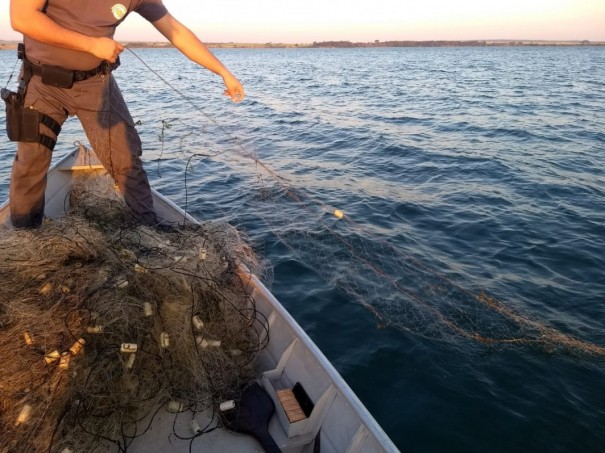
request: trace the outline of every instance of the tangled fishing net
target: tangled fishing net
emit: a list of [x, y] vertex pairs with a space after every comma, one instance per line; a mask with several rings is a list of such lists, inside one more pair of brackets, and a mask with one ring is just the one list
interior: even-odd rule
[[470, 290], [425, 264], [421, 260], [397, 247], [384, 238], [359, 234], [365, 229], [338, 212], [316, 206], [303, 196], [289, 188], [273, 189], [275, 197], [280, 197], [280, 217], [273, 215], [275, 201], [268, 199], [259, 200], [255, 206], [256, 212], [291, 252], [330, 283], [367, 308], [376, 318], [380, 327], [394, 327], [418, 336], [455, 345], [462, 340], [492, 348], [505, 347], [530, 347], [550, 354], [558, 353], [580, 357], [605, 358], [605, 345], [578, 337], [574, 332], [551, 326], [511, 303], [497, 299], [486, 292]]
[[[237, 211], [239, 215], [249, 216], [254, 227], [263, 232], [268, 232], [284, 246], [296, 261], [364, 307], [376, 317], [378, 326], [398, 329], [415, 336], [447, 343], [453, 347], [528, 348], [549, 354], [560, 354], [583, 358], [605, 359], [605, 347], [601, 326], [597, 321], [581, 328], [571, 322], [564, 314], [557, 319], [544, 320], [522, 300], [506, 300], [497, 298], [479, 284], [459, 280], [445, 262], [442, 268], [427, 264], [422, 254], [414, 251], [417, 245], [404, 235], [395, 239], [382, 234], [380, 225], [364, 219], [359, 222], [345, 210], [345, 203], [362, 205], [367, 201], [348, 192], [338, 200], [338, 191], [326, 193], [325, 181], [316, 182], [306, 175], [314, 169], [301, 162], [292, 167], [288, 160], [279, 172], [272, 166], [283, 164], [265, 162], [236, 137], [231, 137], [235, 145], [214, 146], [214, 152], [191, 155], [186, 169], [194, 172], [196, 163], [204, 170], [204, 174], [237, 173], [233, 191], [240, 186], [246, 188], [244, 208]], [[186, 120], [176, 118], [170, 121], [162, 121], [161, 134], [162, 155], [165, 147], [175, 150], [174, 158], [181, 156], [185, 149], [196, 149], [196, 126], [187, 124]], [[229, 136], [229, 131], [209, 117], [208, 136]], [[401, 246], [409, 240], [409, 247]], [[394, 185], [391, 190], [402, 190]]]
[[235, 398], [259, 374], [252, 364], [254, 356], [264, 345], [253, 327], [259, 316], [239, 277], [237, 261], [245, 258], [252, 269], [259, 265], [234, 229], [224, 224], [203, 224], [162, 232], [132, 223], [128, 209], [118, 195], [102, 194], [99, 186], [92, 189], [81, 182], [72, 192], [70, 213], [62, 219], [49, 221], [38, 231], [5, 231], [0, 237], [0, 349], [4, 355], [0, 369], [0, 452], [64, 451], [125, 451], [133, 440], [145, 434], [154, 416], [163, 409], [172, 412], [212, 410], [215, 415], [221, 402]]

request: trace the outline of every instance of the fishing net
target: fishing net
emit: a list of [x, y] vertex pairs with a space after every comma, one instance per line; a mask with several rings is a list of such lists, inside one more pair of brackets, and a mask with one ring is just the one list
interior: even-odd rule
[[[401, 184], [377, 178], [361, 191], [354, 190], [356, 183], [352, 179], [341, 182], [331, 175], [339, 175], [342, 156], [328, 151], [319, 157], [306, 158], [302, 152], [293, 157], [261, 158], [252, 144], [255, 138], [234, 136], [228, 122], [244, 122], [247, 118], [223, 118], [219, 121], [205, 112], [191, 95], [187, 95], [136, 56], [148, 71], [152, 72], [183, 101], [166, 109], [170, 116], [142, 125], [140, 131], [142, 136], [157, 138], [146, 143], [146, 158], [156, 160], [156, 176], [161, 178], [163, 165], [170, 165], [174, 171], [181, 162], [184, 175], [185, 209], [196, 213], [196, 206], [203, 206], [202, 212], [211, 207], [213, 215], [241, 225], [264, 241], [276, 239], [299, 264], [368, 309], [376, 317], [378, 326], [400, 329], [416, 336], [466, 349], [469, 344], [492, 348], [511, 347], [535, 348], [542, 352], [591, 357], [605, 357], [605, 341], [599, 321], [588, 320], [584, 325], [575, 325], [564, 312], [545, 320], [524, 301], [496, 297], [478, 283], [460, 278], [461, 274], [450, 267], [451, 261], [427, 265], [426, 258], [433, 250], [414, 251], [421, 245], [405, 234], [405, 220], [400, 234], [395, 238], [383, 233], [379, 222], [352, 217], [344, 206], [355, 204], [362, 206], [373, 197], [380, 199], [385, 192], [402, 203], [406, 201]], [[304, 146], [316, 151], [302, 135], [287, 141], [289, 147]], [[191, 122], [192, 111], [204, 117]], [[313, 176], [320, 171], [323, 179], [318, 181]], [[261, 143], [270, 143], [270, 139], [262, 139]], [[341, 147], [337, 152], [346, 153]]]
[[[338, 209], [315, 203], [313, 199], [291, 187], [283, 187], [281, 181], [273, 187], [274, 199], [256, 199], [255, 211], [288, 250], [310, 269], [314, 269], [329, 284], [338, 288], [374, 314], [380, 327], [393, 327], [428, 339], [448, 342], [451, 346], [460, 345], [461, 340], [482, 344], [491, 348], [516, 346], [537, 348], [548, 353], [559, 353], [583, 356], [605, 357], [605, 346], [581, 339], [561, 328], [555, 328], [533, 317], [515, 304], [502, 301], [481, 290], [470, 290], [452, 278], [438, 272], [413, 255], [394, 245], [388, 239], [372, 234], [368, 235], [366, 226], [357, 224]], [[275, 203], [279, 203], [279, 216], [274, 215]]]
[[[37, 231], [7, 230], [0, 235], [0, 344], [4, 362], [0, 370], [0, 452], [55, 451], [125, 451], [132, 441], [146, 433], [154, 417], [162, 410], [177, 413], [208, 411], [217, 415], [219, 403], [237, 398], [244, 387], [259, 376], [252, 360], [265, 343], [257, 335], [256, 323], [263, 322], [239, 277], [239, 262], [260, 273], [263, 268], [237, 231], [224, 223], [203, 223], [160, 232], [133, 222], [129, 211], [112, 186], [79, 179], [71, 194], [70, 211], [64, 218], [48, 221]], [[214, 428], [220, 423], [217, 417], [210, 423]]]
[[[324, 183], [315, 187], [308, 175], [314, 162], [297, 161], [296, 166], [263, 160], [241, 140], [231, 135], [231, 140], [213, 145], [211, 150], [188, 156], [186, 173], [195, 173], [197, 167], [204, 173], [234, 174], [233, 191], [245, 186], [245, 193], [239, 193], [238, 221], [247, 223], [265, 237], [274, 237], [298, 263], [344, 293], [375, 315], [378, 326], [400, 329], [419, 337], [448, 343], [453, 347], [467, 348], [469, 343], [490, 347], [530, 347], [543, 352], [588, 357], [605, 357], [605, 346], [587, 337], [599, 338], [599, 334], [585, 328], [578, 329], [563, 318], [555, 325], [537, 318], [523, 303], [499, 299], [472, 284], [464, 284], [447, 265], [440, 271], [424, 262], [420, 255], [409, 251], [419, 246], [404, 237], [397, 237], [398, 243], [381, 233], [376, 225], [358, 222], [339, 206], [339, 192], [326, 193]], [[161, 130], [163, 158], [183, 159], [183, 150], [199, 150], [196, 141], [200, 131], [181, 116], [163, 120]], [[230, 136], [224, 127], [204, 113], [208, 120], [203, 131], [209, 136]], [[191, 182], [187, 192], [195, 192], [195, 184]], [[218, 214], [230, 219], [230, 214], [219, 210]]]

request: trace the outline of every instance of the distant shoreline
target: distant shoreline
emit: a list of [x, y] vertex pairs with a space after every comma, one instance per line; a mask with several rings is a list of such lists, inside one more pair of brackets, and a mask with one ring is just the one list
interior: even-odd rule
[[[566, 47], [581, 46], [605, 46], [605, 41], [573, 40], [569, 41], [541, 40], [465, 40], [459, 41], [437, 40], [429, 41], [384, 41], [362, 42], [340, 41], [327, 41], [308, 43], [237, 43], [233, 42], [225, 43], [205, 43], [210, 48], [234, 48], [251, 49], [274, 48], [373, 48], [396, 47], [513, 47], [536, 46], [562, 46]], [[129, 48], [173, 48], [174, 46], [167, 42], [134, 42], [123, 42]], [[19, 41], [6, 41], [0, 40], [0, 50], [15, 50]]]

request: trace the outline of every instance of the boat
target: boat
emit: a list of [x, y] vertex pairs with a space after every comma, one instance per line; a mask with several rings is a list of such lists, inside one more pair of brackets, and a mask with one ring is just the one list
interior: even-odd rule
[[[261, 281], [243, 265], [239, 264], [238, 273], [245, 282], [246, 288], [262, 315], [266, 326], [256, 327], [262, 337], [269, 328], [271, 333], [267, 346], [256, 355], [256, 365], [261, 371], [258, 386], [270, 397], [274, 407], [268, 423], [268, 431], [272, 440], [265, 442], [249, 435], [234, 435], [232, 431], [221, 428], [201, 437], [195, 444], [171, 442], [170, 435], [178, 424], [170, 414], [160, 413], [153, 421], [152, 429], [129, 446], [130, 451], [156, 451], [160, 452], [201, 451], [249, 452], [258, 451], [309, 452], [341, 453], [370, 452], [398, 452], [397, 448], [332, 365], [301, 327]], [[113, 181], [90, 147], [79, 145], [49, 169], [47, 181], [45, 216], [51, 219], [63, 217], [69, 207], [69, 196], [74, 176], [85, 174], [87, 178], [97, 178], [113, 185]], [[152, 189], [155, 209], [160, 217], [170, 222], [180, 223], [197, 221], [169, 199]], [[291, 389], [298, 406], [304, 406], [304, 416], [292, 421], [280, 398], [279, 391]], [[0, 225], [9, 225], [8, 200], [0, 208]], [[182, 425], [181, 430], [192, 429]]]

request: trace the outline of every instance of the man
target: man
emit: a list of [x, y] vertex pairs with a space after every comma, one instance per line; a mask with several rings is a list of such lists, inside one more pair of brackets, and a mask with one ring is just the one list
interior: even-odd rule
[[[18, 148], [13, 165], [10, 187], [10, 210], [12, 224], [18, 228], [34, 228], [40, 226], [43, 218], [46, 175], [60, 128], [68, 116], [77, 115], [89, 140], [102, 163], [115, 180], [125, 200], [138, 220], [149, 225], [157, 224], [148, 180], [141, 161], [141, 142], [133, 121], [111, 72], [119, 63], [118, 57], [125, 48], [113, 39], [116, 28], [130, 12], [135, 11], [147, 20], [178, 49], [191, 60], [222, 77], [226, 87], [225, 94], [237, 103], [244, 99], [244, 90], [241, 84], [190, 30], [170, 15], [161, 0], [10, 0], [10, 15], [12, 28], [24, 35], [24, 58], [18, 97], [21, 101], [17, 122], [21, 120], [17, 134]], [[30, 133], [22, 133], [29, 128]]]

